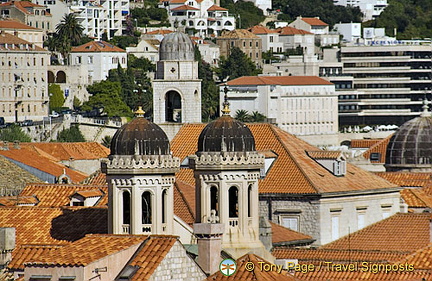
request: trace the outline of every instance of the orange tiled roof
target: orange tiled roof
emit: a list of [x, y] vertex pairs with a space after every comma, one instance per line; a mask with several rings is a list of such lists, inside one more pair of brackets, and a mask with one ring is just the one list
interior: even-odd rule
[[403, 264], [407, 263], [413, 265], [415, 269], [425, 269], [432, 270], [432, 244], [429, 244], [429, 245], [423, 248], [418, 250], [410, 255], [404, 258], [399, 262]]
[[177, 11], [192, 10], [198, 10], [200, 9], [187, 5], [184, 5], [171, 9], [171, 11], [175, 11], [179, 10]]
[[287, 228], [280, 225], [276, 223], [269, 221], [270, 224], [272, 228], [272, 242], [273, 244], [277, 243], [290, 242], [295, 242], [302, 243], [307, 242], [308, 239], [310, 243], [314, 239], [310, 236]]
[[9, 2], [8, 2], [0, 4], [0, 8], [1, 7], [15, 6], [17, 9], [26, 14], [34, 14], [34, 8], [42, 8], [42, 10], [45, 10], [45, 16], [51, 16], [51, 14], [47, 12], [45, 7], [28, 1], [11, 1]]
[[81, 182], [82, 184], [95, 185], [107, 185], [106, 175], [99, 170], [98, 170], [83, 181]]
[[97, 204], [99, 206], [106, 206], [108, 202], [107, 195], [108, 189], [106, 185], [102, 186], [85, 185], [71, 184], [28, 184], [21, 192], [20, 196], [36, 196], [39, 200], [38, 207], [53, 207], [70, 206], [70, 197], [76, 193], [89, 193], [95, 196], [104, 196]]
[[54, 142], [46, 143], [41, 142], [39, 143], [23, 143], [19, 145], [23, 148], [35, 151], [44, 156], [51, 156], [58, 160], [70, 160], [71, 158], [74, 160], [85, 160], [98, 159], [107, 157], [110, 153], [110, 149], [97, 142], [82, 142], [62, 143], [58, 143]]
[[341, 151], [328, 151], [320, 150], [317, 150], [313, 151], [306, 151], [307, 154], [311, 157], [315, 159], [336, 159], [341, 156]]
[[255, 34], [264, 34], [277, 33], [277, 31], [276, 30], [272, 30], [264, 26], [260, 25], [256, 25], [249, 29], [249, 31]]
[[395, 215], [364, 228], [348, 236], [343, 237], [320, 248], [325, 249], [344, 249], [393, 251], [414, 251], [427, 246], [430, 242], [430, 214], [426, 213], [397, 213]]
[[28, 205], [32, 205], [30, 204], [36, 205], [40, 202], [39, 201], [36, 196], [9, 196], [5, 197], [0, 197], [0, 204], [1, 206], [5, 206], [12, 207], [10, 206]]
[[[4, 33], [0, 35], [0, 50], [5, 50], [17, 52], [30, 52], [28, 51], [44, 52], [48, 53], [48, 51], [18, 37], [8, 33]], [[28, 1], [24, 1], [22, 2], [26, 2]]]
[[82, 196], [83, 198], [100, 197], [104, 196], [105, 194], [106, 193], [99, 189], [94, 189], [90, 190], [80, 190], [74, 193], [74, 195], [76, 194]]
[[432, 196], [427, 194], [421, 189], [418, 189], [408, 188], [406, 189], [400, 191], [400, 192], [403, 199], [410, 209], [411, 208], [432, 208]]
[[10, 19], [12, 20], [0, 20], [0, 29], [14, 29], [23, 30], [21, 29], [27, 30], [40, 31], [40, 29], [24, 24], [18, 21], [14, 20]]
[[[353, 165], [347, 163], [347, 172], [345, 176], [341, 177], [336, 177], [306, 154], [305, 150], [317, 150], [317, 148], [278, 128], [267, 123], [256, 123], [254, 124], [248, 124], [255, 138], [256, 148], [258, 151], [272, 149], [278, 156], [271, 168], [268, 172], [265, 178], [260, 180], [259, 185], [259, 189], [260, 193], [279, 193], [312, 194], [331, 192], [338, 192], [360, 190], [369, 190], [389, 188], [394, 188], [397, 186], [387, 181]], [[186, 124], [179, 131], [172, 141], [171, 146], [174, 156], [178, 157], [183, 160], [186, 156], [196, 153], [198, 137], [205, 125], [206, 124]], [[177, 174], [177, 178], [195, 186], [194, 181], [193, 174], [190, 169], [183, 169]]]
[[365, 262], [384, 263], [395, 262], [400, 260], [407, 256], [410, 252], [394, 251], [357, 250], [331, 249], [301, 248], [297, 249], [284, 247], [277, 247], [272, 250], [272, 255], [276, 257], [276, 259], [297, 259], [300, 264], [318, 264], [322, 262], [344, 263], [351, 262]]
[[105, 41], [92, 41], [85, 44], [75, 47], [72, 48], [71, 52], [80, 52], [84, 53], [91, 52], [126, 52], [126, 51]]
[[37, 258], [42, 255], [44, 255], [53, 250], [63, 246], [57, 245], [22, 245], [22, 246], [15, 248], [13, 252], [12, 257], [13, 257], [11, 261], [7, 266], [7, 268], [13, 270], [11, 271], [18, 270], [24, 270], [24, 263], [30, 260]]
[[392, 134], [371, 146], [368, 150], [363, 153], [363, 155], [366, 159], [370, 159], [371, 153], [379, 153], [380, 155], [380, 157], [378, 161], [373, 161], [371, 160], [372, 163], [385, 163], [386, 157], [386, 152], [388, 144], [393, 134]]
[[134, 266], [140, 267], [131, 279], [132, 280], [140, 281], [149, 280], [151, 276], [177, 240], [177, 237], [173, 236], [151, 236], [143, 243], [144, 245], [136, 254], [129, 264], [129, 265]]
[[[209, 276], [206, 280], [209, 281], [230, 280], [253, 281], [257, 280], [268, 281], [274, 281], [278, 280], [285, 281], [294, 281], [299, 280], [288, 273], [284, 272], [279, 273], [275, 271], [270, 271], [260, 270], [262, 263], [271, 265], [271, 263], [265, 260], [260, 257], [253, 254], [247, 254], [236, 260], [237, 270], [234, 274], [230, 276], [226, 276], [219, 271]], [[251, 262], [255, 265], [252, 271], [246, 270], [246, 263], [248, 263]]]
[[382, 141], [384, 139], [354, 139], [352, 140], [351, 141], [351, 148], [369, 148], [377, 143]]
[[405, 172], [375, 172], [375, 174], [399, 186], [408, 187], [421, 187], [425, 186], [430, 183], [432, 183], [432, 177], [431, 173], [427, 173]]
[[314, 17], [316, 18], [308, 18], [303, 17], [303, 18], [300, 19], [312, 26], [327, 26], [329, 25], [318, 18]]
[[83, 173], [69, 168], [62, 164], [53, 161], [33, 151], [26, 149], [13, 149], [7, 150], [0, 151], [0, 155], [2, 155], [8, 158], [34, 168], [51, 175], [58, 177], [66, 172], [67, 175], [71, 178], [72, 182], [80, 182], [85, 179], [87, 175]]
[[154, 35], [159, 34], [164, 35], [174, 32], [170, 30], [160, 29], [159, 30], [155, 30], [150, 32], [145, 33], [147, 34]]
[[212, 5], [211, 7], [206, 10], [209, 11], [228, 11], [228, 9], [223, 8], [217, 5]]
[[297, 35], [295, 34], [304, 35], [310, 35], [314, 34], [305, 30], [295, 28], [293, 27], [287, 26], [282, 28], [281, 28], [277, 30], [278, 33], [283, 36], [286, 35]]
[[177, 179], [175, 183], [174, 194], [174, 213], [183, 220], [186, 224], [192, 225], [195, 221], [195, 188], [187, 183]]
[[229, 31], [222, 34], [221, 36], [217, 37], [217, 40], [222, 39], [258, 39], [260, 38], [256, 35], [245, 29], [234, 29], [236, 30]]
[[227, 85], [231, 86], [244, 85], [333, 85], [333, 83], [316, 76], [243, 76], [227, 82]]
[[89, 234], [83, 238], [63, 247], [50, 251], [46, 255], [41, 255], [32, 260], [26, 262], [25, 265], [43, 265], [66, 266], [85, 266], [106, 256], [128, 248], [141, 243], [147, 236], [117, 235], [97, 235]]

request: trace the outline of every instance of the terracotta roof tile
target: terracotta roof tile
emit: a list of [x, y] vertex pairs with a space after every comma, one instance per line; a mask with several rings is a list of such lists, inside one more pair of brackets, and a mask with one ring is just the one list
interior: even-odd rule
[[41, 31], [41, 30], [31, 26], [27, 25], [15, 20], [11, 19], [12, 20], [0, 20], [0, 29], [7, 29], [22, 30], [26, 30]]
[[171, 11], [177, 11], [192, 10], [198, 10], [200, 9], [187, 5], [184, 5], [171, 9]]
[[76, 193], [89, 193], [95, 196], [103, 196], [103, 199], [98, 202], [96, 206], [103, 206], [107, 205], [107, 195], [108, 189], [106, 185], [102, 186], [70, 184], [28, 184], [21, 193], [20, 196], [35, 196], [39, 199], [38, 207], [56, 207], [69, 206], [71, 197], [73, 195]]
[[186, 224], [192, 225], [195, 221], [195, 188], [187, 183], [177, 179], [175, 183], [174, 194], [174, 214], [181, 218]]
[[401, 191], [401, 196], [409, 208], [432, 208], [432, 196], [426, 193], [421, 189], [408, 188]]
[[251, 32], [255, 34], [264, 34], [277, 33], [277, 31], [276, 30], [272, 30], [264, 26], [260, 25], [256, 25], [249, 29], [247, 29]]
[[276, 259], [296, 259], [301, 264], [313, 264], [317, 265], [321, 262], [346, 263], [362, 262], [385, 263], [395, 262], [400, 260], [407, 256], [410, 252], [394, 251], [359, 250], [328, 249], [322, 249], [304, 248], [298, 249], [283, 247], [277, 247], [272, 250], [272, 255], [276, 257]]
[[231, 86], [244, 85], [333, 85], [333, 83], [316, 76], [243, 76], [227, 82], [227, 85]]
[[99, 170], [98, 170], [83, 181], [81, 182], [82, 184], [95, 185], [107, 185], [106, 175]]
[[[8, 33], [2, 33], [0, 36], [0, 51], [4, 51], [23, 52], [44, 52], [48, 53], [48, 51], [40, 47], [39, 47], [32, 43], [24, 40], [18, 37]], [[28, 1], [24, 1], [22, 2], [26, 2]]]
[[85, 266], [104, 257], [141, 243], [148, 236], [117, 235], [97, 235], [89, 234], [83, 238], [63, 247], [50, 251], [44, 255], [41, 255], [32, 260], [25, 262], [26, 266], [37, 265], [73, 266]]
[[[259, 189], [260, 193], [279, 193], [312, 194], [330, 192], [380, 189], [387, 188], [395, 188], [396, 186], [381, 178], [363, 170], [353, 165], [347, 164], [347, 172], [345, 176], [341, 177], [336, 177], [306, 154], [305, 150], [317, 150], [317, 148], [312, 146], [290, 134], [272, 125], [265, 123], [259, 124], [248, 124], [254, 136], [257, 150], [273, 150], [278, 156], [265, 178], [260, 180], [259, 185]], [[197, 149], [197, 144], [198, 136], [206, 124], [186, 124], [179, 131], [172, 141], [171, 146], [174, 156], [181, 158], [182, 160], [187, 156], [195, 153]], [[195, 187], [193, 174], [190, 169], [182, 169], [177, 175], [177, 177]]]
[[310, 25], [315, 26], [327, 26], [329, 25], [318, 18], [314, 17], [316, 18], [310, 18], [304, 17], [300, 19], [302, 20]]
[[92, 41], [85, 44], [75, 47], [72, 48], [71, 52], [79, 52], [83, 53], [92, 52], [126, 52], [126, 51], [105, 41]]
[[282, 36], [289, 35], [289, 36], [298, 34], [301, 35], [310, 35], [314, 34], [305, 30], [295, 28], [293, 27], [287, 26], [282, 28], [281, 28], [276, 31]]
[[26, 14], [34, 14], [33, 9], [36, 8], [44, 8], [41, 10], [45, 10], [46, 14], [44, 15], [49, 16], [51, 16], [51, 14], [47, 12], [46, 11], [45, 7], [28, 1], [11, 1], [9, 2], [8, 2], [0, 4], [0, 8], [1, 7], [15, 6], [17, 9]]
[[[156, 30], [145, 33], [147, 34], [154, 35], [159, 34], [164, 35], [174, 32], [170, 30], [160, 29], [158, 30]], [[183, 0], [182, 4], [184, 2]]]
[[306, 152], [311, 158], [318, 159], [336, 159], [340, 157], [342, 153], [340, 152], [342, 151], [330, 151], [320, 150], [317, 150], [313, 151], [306, 151]]
[[228, 9], [223, 8], [217, 5], [212, 5], [211, 7], [206, 10], [209, 11], [228, 11]]
[[72, 182], [79, 182], [85, 179], [87, 175], [83, 173], [69, 168], [64, 165], [50, 160], [33, 151], [26, 149], [12, 149], [10, 150], [6, 150], [0, 151], [0, 155], [13, 160], [34, 168], [51, 175], [58, 177], [66, 171], [66, 174], [71, 178]]
[[429, 244], [429, 245], [425, 247], [420, 249], [408, 256], [402, 259], [401, 259], [400, 263], [403, 264], [407, 263], [413, 265], [415, 269], [425, 269], [432, 270], [432, 244]]
[[431, 173], [427, 173], [405, 172], [375, 172], [375, 174], [399, 186], [406, 187], [422, 187], [432, 183], [432, 177]]
[[11, 207], [12, 206], [37, 205], [39, 202], [39, 201], [36, 196], [8, 196], [4, 197], [0, 197], [0, 205], [3, 206]]
[[368, 271], [367, 269], [373, 268], [369, 265], [365, 272], [361, 270], [353, 271], [346, 270], [342, 271], [330, 270], [322, 269], [320, 270], [310, 271], [306, 273], [297, 272], [295, 276], [301, 280], [316, 281], [330, 280], [333, 281], [348, 281], [346, 280], [355, 281], [397, 281], [401, 280], [408, 281], [424, 281], [429, 280], [432, 276], [431, 272], [422, 270], [407, 271], [385, 272], [385, 270], [381, 270], [376, 272]]
[[374, 145], [382, 141], [384, 139], [354, 139], [352, 140], [351, 141], [351, 148], [369, 148]]
[[33, 150], [39, 153], [44, 156], [48, 155], [53, 157], [58, 160], [70, 160], [71, 158], [75, 160], [87, 160], [105, 158], [110, 154], [110, 150], [106, 147], [99, 143], [95, 142], [83, 142], [61, 143], [49, 142], [51, 143], [43, 143], [22, 143], [21, 147], [26, 149]]
[[313, 241], [313, 238], [310, 236], [287, 228], [273, 222], [269, 221], [270, 224], [272, 228], [272, 243], [275, 244], [287, 242], [291, 242], [302, 243], [306, 242], [306, 240]]
[[99, 189], [94, 189], [90, 190], [79, 190], [74, 193], [74, 195], [76, 194], [82, 196], [83, 198], [100, 197], [104, 196], [105, 194], [106, 193]]
[[139, 267], [138, 271], [134, 274], [130, 280], [150, 280], [151, 276], [177, 240], [177, 236], [158, 236], [154, 235], [149, 237], [143, 244], [142, 248], [139, 250], [129, 264], [130, 265]]
[[393, 134], [392, 134], [371, 146], [368, 150], [363, 153], [363, 155], [366, 159], [370, 159], [371, 154], [374, 153], [379, 153], [380, 157], [379, 160], [371, 160], [371, 163], [385, 163], [386, 156], [386, 152], [388, 144]]
[[342, 249], [365, 250], [398, 251], [414, 251], [427, 246], [430, 242], [430, 214], [424, 213], [398, 213], [388, 218], [373, 224], [354, 233], [348, 236], [343, 237], [320, 248], [324, 249]]
[[3, 156], [0, 155], [0, 190], [3, 190], [3, 194], [8, 195], [13, 195], [17, 194], [25, 187], [26, 183], [31, 182], [41, 182], [42, 180], [13, 163]]
[[7, 266], [8, 269], [15, 270], [24, 270], [24, 263], [30, 260], [37, 258], [42, 255], [44, 255], [53, 250], [63, 246], [57, 245], [22, 245], [22, 246], [15, 248], [13, 252], [12, 257], [13, 257], [11, 261]]
[[[274, 281], [278, 280], [285, 281], [293, 281], [300, 280], [285, 271], [279, 273], [275, 271], [270, 271], [260, 270], [262, 263], [271, 265], [271, 263], [265, 260], [260, 257], [253, 254], [247, 254], [243, 256], [236, 260], [237, 270], [234, 274], [230, 276], [226, 276], [219, 271], [210, 276], [205, 280], [209, 281], [230, 280], [253, 281], [257, 280], [264, 281]], [[251, 262], [255, 265], [253, 270], [251, 271], [246, 270], [245, 264]]]
[[256, 35], [245, 29], [234, 29], [236, 30], [229, 31], [224, 33], [220, 36], [217, 37], [217, 40], [224, 39], [258, 39], [260, 38]]

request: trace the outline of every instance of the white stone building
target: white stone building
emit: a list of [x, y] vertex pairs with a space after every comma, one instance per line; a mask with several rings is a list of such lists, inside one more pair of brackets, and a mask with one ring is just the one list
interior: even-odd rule
[[295, 49], [301, 47], [304, 54], [313, 55], [315, 52], [315, 35], [311, 32], [301, 29], [293, 28], [295, 27], [286, 26], [278, 30], [279, 36], [279, 41], [283, 43], [283, 47], [284, 51]]
[[282, 53], [284, 50], [284, 44], [280, 39], [280, 35], [277, 30], [272, 30], [265, 27], [261, 25], [257, 25], [249, 29], [249, 31], [261, 38], [262, 46], [262, 50], [263, 52], [270, 51], [274, 53]]
[[4, 117], [6, 122], [13, 122], [22, 121], [26, 119], [41, 120], [48, 115], [49, 102], [47, 72], [49, 61], [49, 52], [39, 47], [34, 44], [2, 31], [0, 35], [0, 58], [1, 62], [0, 75], [0, 100], [2, 101], [0, 107], [0, 116]]
[[33, 43], [37, 46], [42, 48], [44, 39], [44, 31], [41, 29], [35, 28], [15, 20], [0, 20], [0, 30], [10, 34], [15, 35], [20, 38], [31, 43]]
[[[337, 95], [333, 84], [325, 80], [315, 76], [282, 76], [278, 77], [270, 76], [249, 76], [235, 79], [228, 82], [230, 107], [234, 113], [238, 110], [245, 110], [249, 112], [257, 111], [266, 116], [270, 122], [287, 131], [298, 136], [313, 135], [334, 135], [338, 133]], [[222, 105], [224, 86], [221, 86], [220, 101]]]
[[374, 19], [380, 15], [388, 5], [387, 0], [335, 0], [333, 1], [335, 5], [346, 6], [359, 7], [363, 14], [363, 21], [366, 21]]
[[72, 48], [70, 55], [70, 65], [76, 66], [77, 65], [87, 65], [89, 79], [88, 83], [90, 84], [101, 81], [107, 78], [109, 74], [109, 70], [118, 68], [119, 63], [122, 68], [127, 68], [127, 56], [126, 51], [109, 43], [102, 41], [92, 41], [82, 45]]
[[299, 16], [294, 21], [289, 24], [289, 26], [299, 29], [305, 30], [314, 34], [315, 34], [315, 42], [321, 46], [335, 45], [339, 43], [339, 34], [334, 32], [330, 32], [329, 25], [321, 20], [317, 17], [312, 18]]
[[362, 37], [361, 28], [361, 23], [337, 23], [339, 24], [335, 24], [334, 28], [337, 32], [343, 36], [343, 40], [347, 42], [355, 42]]
[[133, 47], [126, 47], [126, 51], [128, 54], [132, 54], [139, 58], [142, 57], [146, 58], [152, 62], [152, 63], [156, 63], [159, 59], [159, 49], [160, 41], [156, 39], [146, 39], [142, 37], [138, 43], [137, 46]]

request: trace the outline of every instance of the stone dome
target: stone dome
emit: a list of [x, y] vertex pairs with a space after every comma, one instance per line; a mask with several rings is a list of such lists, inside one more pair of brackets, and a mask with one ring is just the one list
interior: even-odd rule
[[241, 122], [236, 120], [228, 115], [223, 115], [223, 116], [208, 124], [201, 133], [198, 140], [198, 152], [238, 152], [255, 151], [255, 140], [249, 128]]
[[432, 168], [432, 117], [422, 114], [421, 116], [408, 121], [401, 126], [391, 138], [387, 147], [386, 158], [386, 167], [388, 171], [419, 169], [428, 169]]
[[191, 39], [185, 34], [181, 32], [177, 31], [165, 36], [160, 44], [159, 51], [160, 61], [194, 61], [194, 45]]
[[110, 148], [111, 152], [111, 155], [170, 155], [170, 147], [168, 138], [164, 131], [157, 125], [147, 120], [143, 117], [136, 117], [130, 122], [122, 126], [115, 134], [112, 139]]

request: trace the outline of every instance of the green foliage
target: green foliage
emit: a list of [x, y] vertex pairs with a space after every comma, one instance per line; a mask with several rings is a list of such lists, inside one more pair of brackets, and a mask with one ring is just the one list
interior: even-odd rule
[[112, 139], [112, 137], [108, 135], [106, 135], [102, 140], [102, 145], [108, 148], [110, 147]]
[[334, 5], [332, 0], [275, 0], [271, 3], [273, 4], [273, 9], [280, 9], [282, 13], [278, 16], [278, 20], [288, 21], [290, 22], [295, 20], [297, 16], [310, 17], [315, 17], [317, 16], [332, 27], [335, 24], [341, 22], [361, 22], [362, 14], [358, 7], [344, 6], [340, 6]]
[[[365, 28], [369, 26], [374, 27], [381, 27], [386, 28], [386, 34], [390, 36], [395, 36], [399, 39], [428, 38], [432, 38], [432, 1], [428, 0], [388, 0], [389, 5], [376, 20], [368, 22], [364, 24]], [[393, 34], [396, 28], [397, 34]]]
[[57, 110], [63, 106], [65, 99], [63, 93], [63, 92], [58, 84], [49, 84], [48, 88], [49, 96], [49, 103], [50, 101], [49, 108], [50, 112], [54, 110], [56, 111]]
[[75, 96], [74, 95], [73, 104], [73, 108], [75, 109], [79, 109], [82, 104], [80, 100]]
[[257, 111], [253, 111], [252, 114], [249, 114], [248, 111], [244, 110], [237, 110], [234, 118], [242, 122], [252, 122], [250, 123], [257, 122], [264, 122], [267, 117]]
[[72, 126], [68, 129], [64, 129], [58, 133], [57, 140], [57, 142], [85, 142], [85, 139], [78, 126], [77, 125], [73, 125], [75, 126]]
[[61, 38], [61, 40], [68, 40], [71, 44], [73, 46], [77, 46], [81, 41], [82, 35], [83, 37], [83, 32], [84, 28], [82, 26], [78, 21], [75, 14], [71, 13], [72, 14], [65, 14], [59, 24], [56, 25], [56, 34], [58, 38]]
[[103, 112], [107, 114], [109, 117], [120, 116], [120, 117], [127, 116], [132, 116], [131, 110], [125, 103], [121, 98], [121, 86], [120, 82], [114, 82], [105, 80], [94, 84], [87, 87], [87, 91], [91, 94], [89, 100], [82, 105], [81, 109], [85, 111], [89, 111], [98, 108], [104, 108]]
[[138, 38], [134, 36], [114, 36], [109, 42], [112, 44], [117, 46], [123, 49], [126, 49], [126, 47], [130, 47], [129, 46], [138, 44]]
[[15, 142], [13, 141], [27, 142], [31, 142], [31, 137], [24, 133], [20, 127], [14, 124], [6, 128], [1, 129], [0, 132], [0, 140], [2, 141]]
[[[152, 6], [144, 9], [145, 8], [139, 8], [131, 9], [131, 13], [134, 25], [136, 23], [138, 26], [142, 27], [149, 26], [149, 27], [154, 26], [158, 26], [162, 25], [169, 26], [168, 17], [168, 15], [166, 9], [157, 7], [157, 3]], [[151, 21], [155, 21], [159, 22], [159, 24], [155, 24]]]
[[128, 57], [128, 67], [135, 69], [139, 69], [145, 72], [152, 72], [156, 71], [156, 66], [148, 59], [144, 57], [137, 58], [137, 57], [131, 54], [129, 54]]
[[217, 70], [217, 75], [222, 82], [227, 76], [231, 80], [239, 77], [246, 76], [255, 76], [261, 73], [261, 70], [257, 68], [257, 67], [253, 61], [237, 47], [231, 48], [231, 53], [227, 59], [222, 57], [220, 61], [220, 66]]
[[221, 6], [227, 8], [230, 14], [236, 15], [237, 27], [242, 28], [249, 28], [258, 24], [263, 21], [265, 17], [262, 10], [256, 7], [252, 2], [246, 1], [241, 0], [234, 3], [234, 0], [221, 0]]

